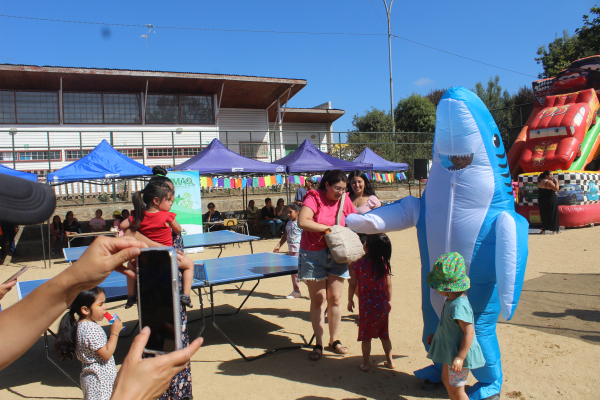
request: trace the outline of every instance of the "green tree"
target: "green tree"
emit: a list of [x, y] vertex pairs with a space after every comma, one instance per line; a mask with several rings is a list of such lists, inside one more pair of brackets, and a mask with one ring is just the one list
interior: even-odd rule
[[413, 92], [410, 96], [399, 101], [395, 110], [394, 114], [396, 125], [396, 130], [402, 132], [434, 132], [435, 128], [435, 122], [436, 108], [430, 100], [426, 97]]
[[445, 89], [432, 89], [426, 96], [437, 109], [437, 107], [441, 98], [448, 89], [444, 88]]
[[548, 48], [544, 45], [539, 46], [537, 53], [540, 57], [534, 59], [538, 64], [542, 64], [543, 72], [538, 75], [539, 78], [547, 78], [556, 76], [562, 70], [568, 67], [575, 60], [583, 57], [581, 54], [581, 48], [578, 36], [570, 36], [565, 29], [561, 38], [557, 36], [553, 42], [548, 44]]
[[370, 111], [365, 111], [365, 115], [354, 115], [352, 123], [356, 132], [392, 132], [392, 121], [389, 113], [385, 111], [372, 107]]
[[590, 13], [596, 16], [591, 21], [589, 15], [583, 15], [584, 26], [575, 30], [575, 35], [571, 36], [564, 29], [562, 38], [557, 36], [553, 42], [549, 43], [547, 47], [545, 45], [539, 46], [537, 53], [540, 57], [534, 58], [538, 64], [542, 64], [543, 72], [539, 74], [539, 78], [547, 78], [556, 76], [562, 70], [566, 68], [574, 61], [578, 59], [594, 55], [600, 54], [600, 7], [591, 7]]
[[478, 97], [482, 100], [489, 110], [493, 110], [511, 106], [511, 97], [507, 90], [502, 91], [502, 86], [499, 84], [500, 78], [497, 74], [493, 79], [491, 76], [485, 89], [481, 82], [477, 83], [472, 91], [476, 93]]

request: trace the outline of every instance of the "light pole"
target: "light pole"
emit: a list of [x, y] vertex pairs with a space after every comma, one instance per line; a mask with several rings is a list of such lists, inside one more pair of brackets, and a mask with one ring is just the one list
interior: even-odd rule
[[389, 56], [389, 62], [390, 84], [390, 109], [392, 121], [392, 132], [395, 132], [395, 124], [393, 108], [394, 108], [393, 103], [393, 90], [392, 67], [392, 61], [391, 38], [391, 10], [394, 0], [390, 1], [389, 8], [386, 0], [383, 0], [386, 10], [388, 25], [388, 34]]

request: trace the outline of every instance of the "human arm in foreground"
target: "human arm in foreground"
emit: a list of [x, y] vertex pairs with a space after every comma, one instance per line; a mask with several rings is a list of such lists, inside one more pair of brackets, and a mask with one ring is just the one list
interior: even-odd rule
[[135, 272], [126, 269], [123, 264], [135, 258], [139, 255], [141, 247], [146, 247], [143, 243], [127, 238], [118, 238], [98, 237], [82, 255], [78, 261], [61, 273], [36, 289], [14, 305], [0, 313], [0, 370], [15, 360], [37, 341], [46, 329], [63, 314], [73, 301], [79, 292], [89, 289], [99, 284], [114, 270], [135, 278]]

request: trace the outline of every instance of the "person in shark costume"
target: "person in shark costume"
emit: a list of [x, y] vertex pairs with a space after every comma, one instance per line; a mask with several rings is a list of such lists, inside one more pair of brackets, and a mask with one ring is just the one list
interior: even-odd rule
[[[424, 323], [423, 342], [428, 350], [426, 338], [436, 331], [445, 298], [426, 284], [426, 277], [438, 257], [444, 253], [457, 252], [464, 257], [471, 284], [468, 296], [474, 312], [476, 334], [486, 360], [486, 366], [471, 371], [478, 381], [467, 393], [472, 400], [499, 398], [502, 382], [500, 351], [495, 329], [500, 311], [505, 320], [510, 320], [514, 313], [521, 293], [528, 251], [528, 222], [515, 212], [510, 176], [504, 147], [494, 120], [482, 101], [472, 92], [460, 86], [447, 90], [437, 107], [436, 128], [433, 145], [433, 161], [426, 187], [421, 198], [407, 197], [363, 215], [352, 214], [347, 217], [346, 224], [356, 232], [371, 234], [405, 229], [416, 226], [422, 265], [422, 310]], [[435, 364], [414, 373], [417, 377], [440, 383], [442, 365]]]

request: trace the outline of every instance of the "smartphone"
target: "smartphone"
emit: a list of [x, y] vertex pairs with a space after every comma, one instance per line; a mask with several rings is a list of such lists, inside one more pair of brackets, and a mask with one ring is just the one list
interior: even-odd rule
[[139, 324], [140, 330], [147, 325], [151, 330], [149, 339], [145, 349], [146, 354], [162, 354], [182, 349], [181, 331], [180, 296], [178, 281], [177, 251], [171, 247], [142, 248], [137, 260], [137, 275]]
[[26, 271], [28, 270], [28, 266], [24, 266], [16, 273], [8, 279], [2, 284], [4, 284], [8, 283], [14, 280], [17, 280], [18, 277]]

